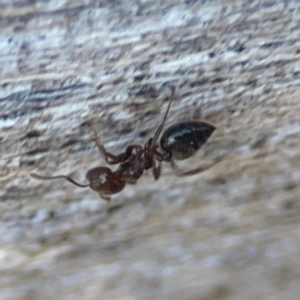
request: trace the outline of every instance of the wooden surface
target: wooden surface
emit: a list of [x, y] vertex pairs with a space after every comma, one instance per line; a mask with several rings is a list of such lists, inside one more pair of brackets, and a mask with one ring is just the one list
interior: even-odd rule
[[[300, 292], [300, 233], [299, 228], [300, 198], [299, 144], [300, 134], [300, 79], [300, 5], [298, 0], [161, 1], [157, 0], [135, 1], [69, 1], [65, 0], [41, 1], [1, 0], [0, 5], [0, 210], [0, 299], [111, 299], [171, 299], [185, 300], [230, 299], [298, 299]], [[64, 181], [40, 181], [30, 178], [29, 173], [33, 171], [45, 174], [70, 174], [84, 183], [86, 170], [105, 163], [91, 141], [92, 135], [90, 125], [94, 123], [107, 148], [116, 153], [121, 152], [128, 143], [144, 143], [153, 133], [162, 118], [171, 86], [176, 86], [176, 96], [166, 126], [184, 120], [205, 120], [218, 127], [210, 140], [196, 156], [180, 164], [183, 170], [222, 156], [223, 161], [205, 173], [181, 179], [176, 177], [168, 165], [164, 165], [162, 177], [156, 182], [147, 172], [136, 186], [128, 186], [113, 198], [111, 209], [91, 190], [77, 188]]]

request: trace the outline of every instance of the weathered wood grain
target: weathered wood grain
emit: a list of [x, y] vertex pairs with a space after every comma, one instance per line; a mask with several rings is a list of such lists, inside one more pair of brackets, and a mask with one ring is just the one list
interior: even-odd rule
[[[300, 190], [299, 152], [300, 124], [299, 80], [300, 64], [300, 5], [298, 0], [258, 0], [162, 1], [158, 0], [114, 1], [103, 0], [69, 1], [65, 0], [41, 1], [1, 0], [0, 5], [0, 216], [0, 299], [178, 299], [182, 300], [223, 299], [298, 299], [300, 270], [299, 194]], [[225, 160], [205, 173], [182, 179], [176, 178], [166, 164], [161, 179], [156, 182], [147, 173], [136, 186], [130, 186], [114, 197], [111, 209], [89, 189], [75, 188], [65, 181], [41, 182], [28, 177], [31, 171], [47, 174], [70, 174], [83, 182], [86, 170], [104, 163], [91, 140], [91, 123], [95, 124], [106, 147], [117, 153], [130, 143], [142, 143], [150, 137], [163, 116], [171, 86], [176, 86], [177, 96], [168, 119], [168, 125], [181, 120], [204, 119], [217, 126], [216, 132], [199, 154], [179, 166], [185, 169], [221, 156]]]

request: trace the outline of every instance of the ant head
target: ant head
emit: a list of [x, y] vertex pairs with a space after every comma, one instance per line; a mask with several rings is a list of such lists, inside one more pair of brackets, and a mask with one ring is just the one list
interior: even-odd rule
[[97, 167], [92, 169], [87, 172], [86, 177], [90, 184], [90, 187], [94, 190], [102, 194], [112, 194], [116, 193], [120, 191], [124, 188], [125, 184], [125, 181], [121, 178], [116, 173], [111, 171], [109, 168], [105, 167]]

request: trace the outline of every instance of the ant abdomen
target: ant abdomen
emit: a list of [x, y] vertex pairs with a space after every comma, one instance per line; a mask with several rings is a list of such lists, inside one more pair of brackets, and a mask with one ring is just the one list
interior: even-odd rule
[[212, 125], [207, 123], [201, 122], [189, 121], [191, 122], [184, 122], [176, 124], [166, 129], [161, 138], [160, 143], [161, 148], [166, 152], [170, 154], [170, 159], [179, 160], [187, 159], [197, 152], [205, 143], [212, 134], [216, 128]]
[[110, 195], [120, 192], [125, 186], [126, 182], [122, 179], [118, 173], [112, 171], [107, 167], [97, 167], [92, 169], [87, 172], [86, 177], [90, 184], [90, 187], [94, 190], [100, 193], [101, 196], [105, 198]]

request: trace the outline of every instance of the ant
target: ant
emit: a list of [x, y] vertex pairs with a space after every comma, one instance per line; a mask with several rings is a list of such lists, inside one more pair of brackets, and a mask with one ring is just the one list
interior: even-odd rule
[[144, 146], [133, 144], [129, 145], [123, 153], [115, 155], [107, 151], [97, 136], [96, 130], [94, 128], [94, 138], [92, 139], [96, 144], [101, 154], [109, 165], [120, 164], [116, 171], [112, 171], [110, 168], [101, 166], [92, 169], [87, 172], [86, 179], [90, 182], [87, 184], [80, 184], [70, 177], [65, 175], [51, 176], [44, 176], [33, 173], [30, 174], [33, 178], [41, 180], [64, 179], [79, 187], [89, 187], [98, 193], [104, 199], [109, 201], [111, 195], [120, 192], [125, 187], [126, 183], [131, 184], [136, 184], [137, 180], [143, 175], [144, 170], [151, 169], [155, 180], [159, 179], [161, 172], [161, 165], [162, 161], [169, 162], [176, 172], [178, 176], [187, 176], [196, 174], [205, 171], [220, 161], [217, 160], [207, 165], [200, 166], [194, 169], [184, 172], [179, 171], [174, 161], [186, 159], [190, 157], [199, 150], [212, 134], [216, 128], [210, 124], [202, 122], [182, 122], [174, 125], [165, 130], [160, 140], [160, 145], [161, 151], [159, 151], [157, 141], [162, 132], [171, 104], [175, 97], [175, 88], [172, 86], [167, 109], [161, 123], [158, 127], [153, 137], [148, 140]]

